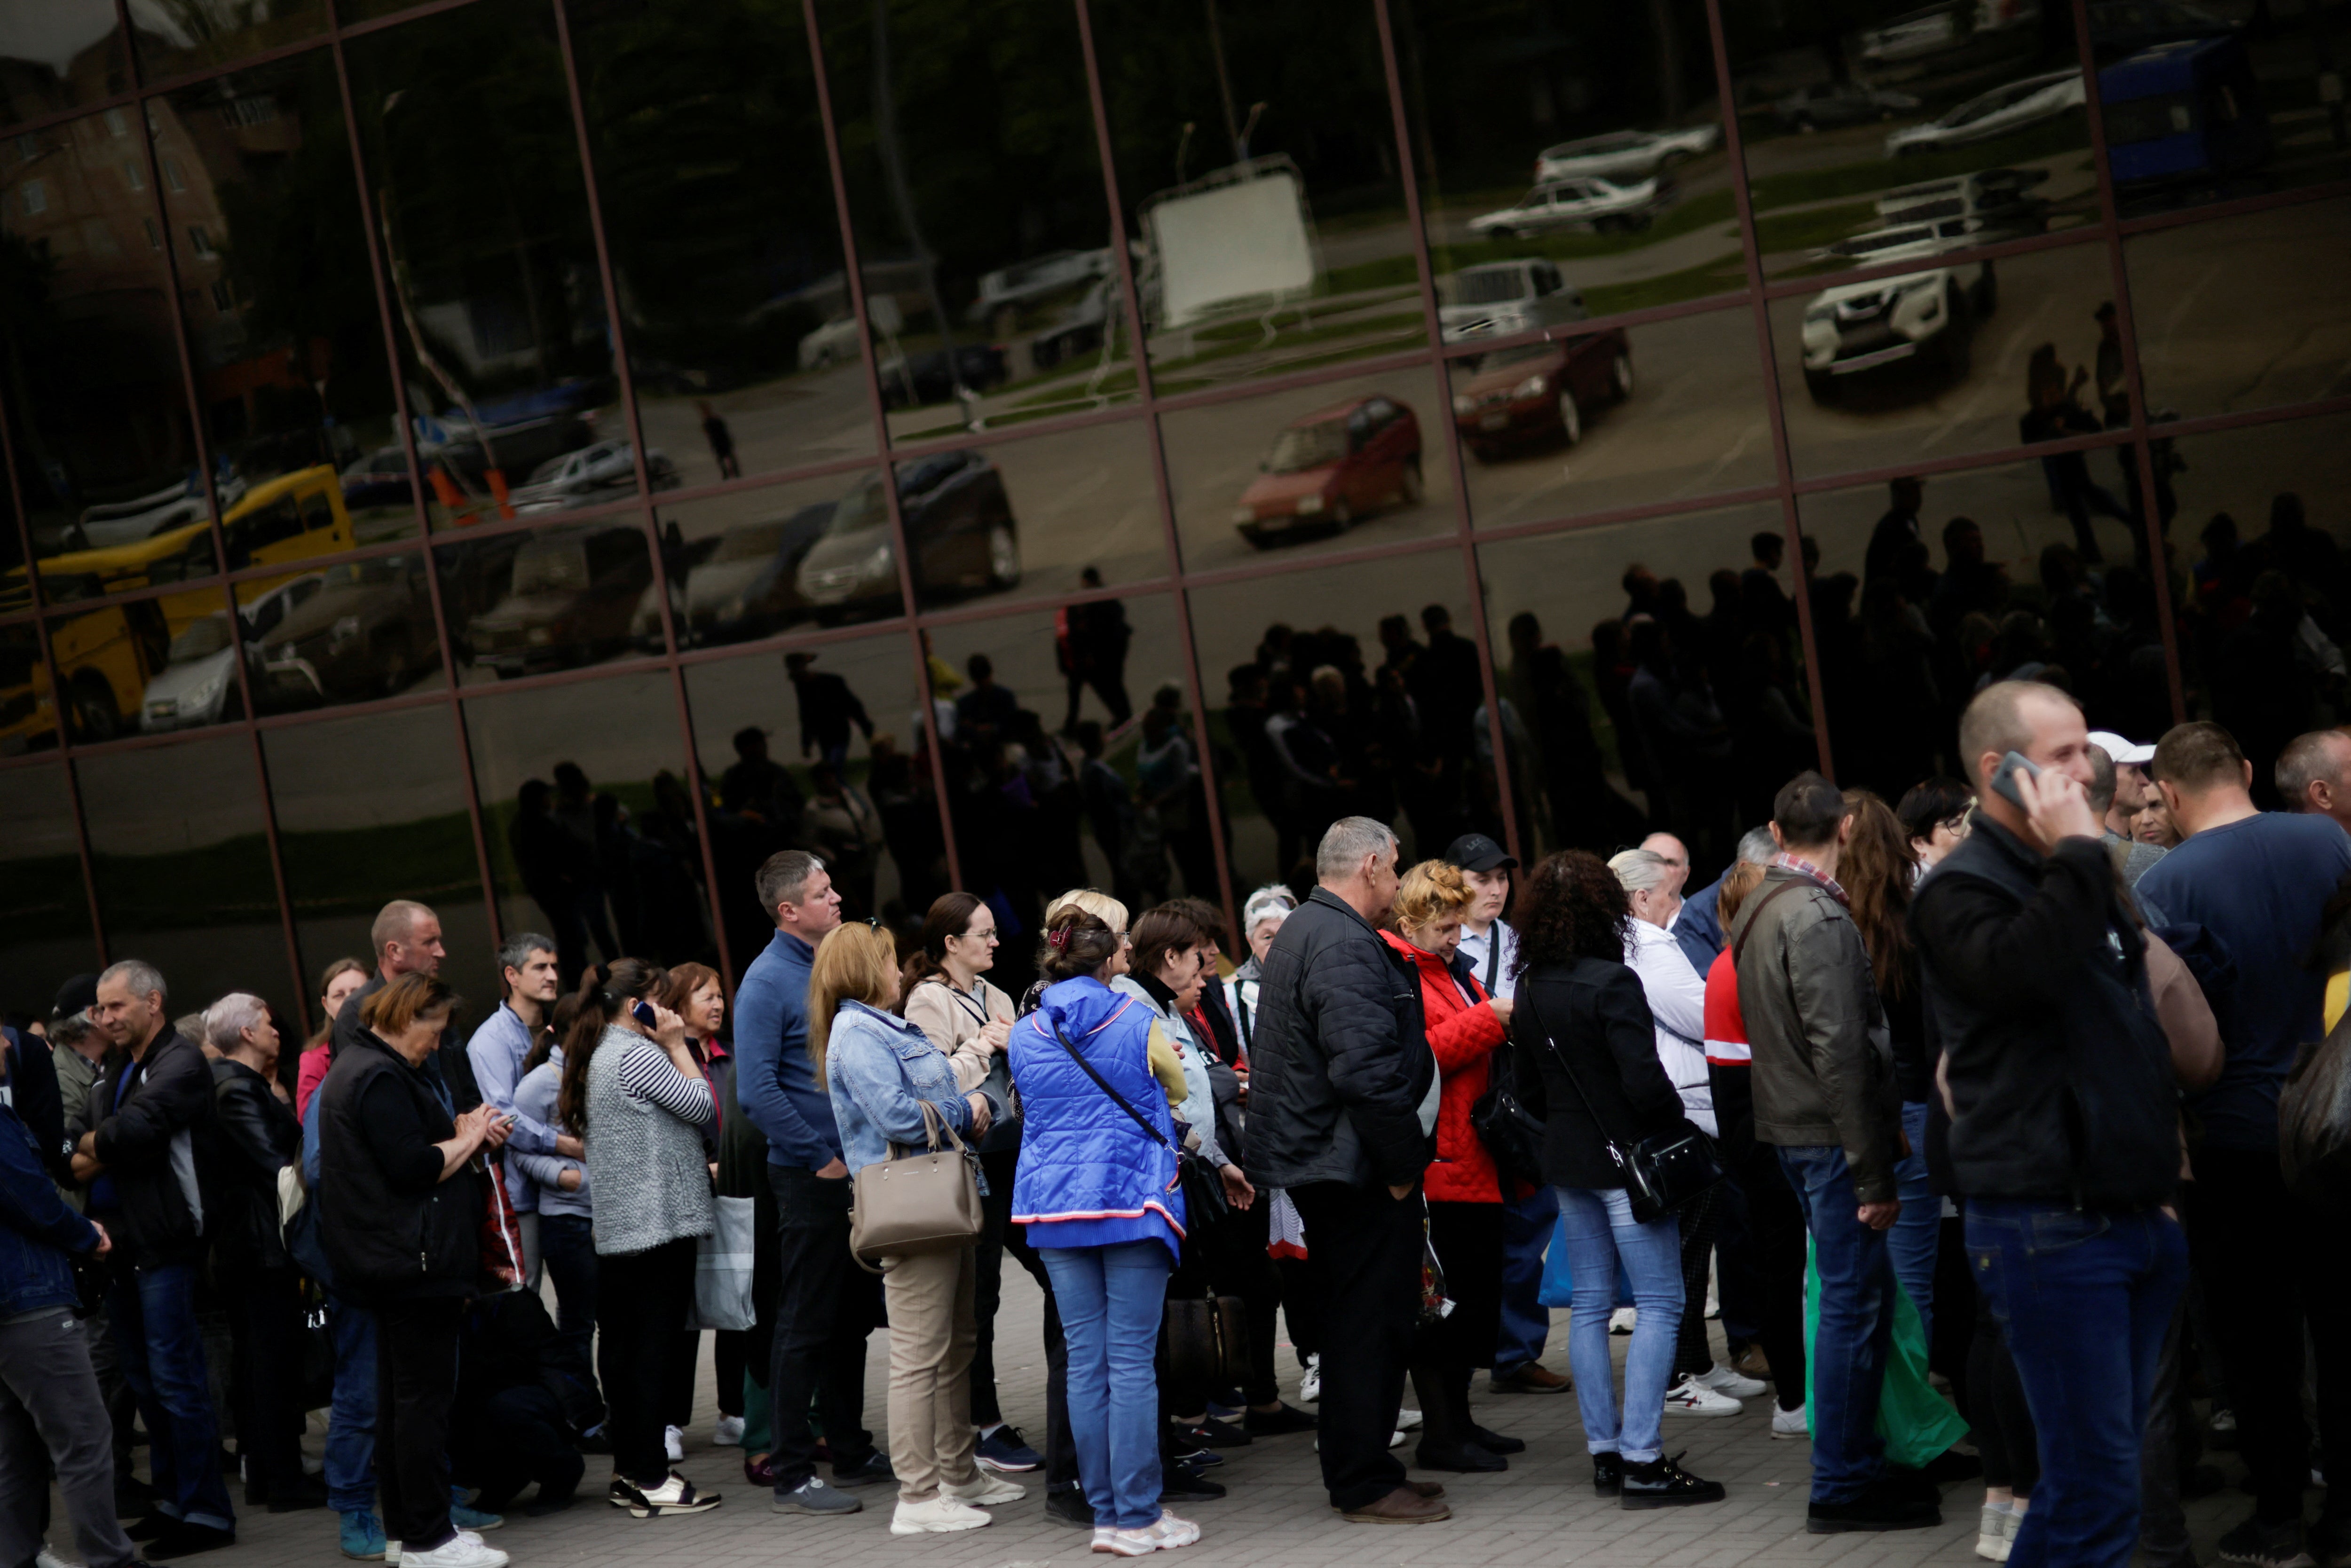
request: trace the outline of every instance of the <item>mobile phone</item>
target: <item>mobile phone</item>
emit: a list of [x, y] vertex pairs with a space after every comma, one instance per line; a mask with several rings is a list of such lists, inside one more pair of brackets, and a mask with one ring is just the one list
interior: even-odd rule
[[657, 1028], [657, 1015], [650, 1003], [641, 999], [634, 1003], [631, 1010], [635, 1020], [647, 1029]]
[[2022, 810], [2026, 806], [2015, 781], [2015, 775], [2020, 772], [2037, 779], [2042, 770], [2018, 751], [2011, 750], [2006, 753], [1995, 768], [1990, 781], [1990, 788]]

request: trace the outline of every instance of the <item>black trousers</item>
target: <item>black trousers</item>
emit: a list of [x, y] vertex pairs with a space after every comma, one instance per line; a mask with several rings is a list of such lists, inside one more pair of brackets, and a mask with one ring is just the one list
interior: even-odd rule
[[1270, 1202], [1262, 1195], [1248, 1210], [1233, 1209], [1208, 1229], [1208, 1271], [1217, 1293], [1237, 1296], [1244, 1305], [1250, 1370], [1240, 1385], [1245, 1402], [1250, 1406], [1267, 1405], [1280, 1398], [1275, 1356], [1279, 1314], [1283, 1301], [1282, 1280], [1268, 1252]]
[[1416, 1341], [1426, 1206], [1417, 1182], [1401, 1201], [1379, 1186], [1359, 1189], [1342, 1183], [1317, 1183], [1289, 1189], [1303, 1224], [1311, 1272], [1328, 1323], [1345, 1326], [1327, 1339], [1322, 1350], [1323, 1380], [1319, 1413], [1321, 1466], [1330, 1501], [1343, 1511], [1363, 1507], [1392, 1492], [1405, 1480], [1405, 1467], [1388, 1451]]
[[1807, 1368], [1802, 1317], [1808, 1240], [1802, 1210], [1781, 1166], [1775, 1147], [1759, 1143], [1754, 1134], [1751, 1068], [1711, 1065], [1709, 1079], [1724, 1160], [1746, 1198], [1748, 1224], [1761, 1297], [1759, 1341], [1769, 1362], [1779, 1408], [1793, 1411], [1805, 1404]]
[[649, 1488], [661, 1486], [670, 1474], [664, 1442], [664, 1403], [683, 1326], [692, 1302], [697, 1249], [695, 1239], [681, 1238], [638, 1253], [599, 1255], [598, 1285], [599, 1367], [608, 1410], [604, 1429], [611, 1446], [614, 1472], [633, 1484]]
[[884, 1320], [880, 1277], [861, 1269], [849, 1252], [851, 1181], [818, 1177], [806, 1169], [769, 1166], [768, 1173], [778, 1207], [779, 1291], [773, 1334], [769, 1384], [773, 1429], [771, 1459], [778, 1494], [796, 1490], [813, 1475], [815, 1441], [804, 1415], [814, 1402], [837, 1469], [862, 1466], [875, 1453], [871, 1432], [862, 1425], [867, 1340]]
[[1967, 1368], [1965, 1413], [1982, 1461], [1985, 1483], [2029, 1498], [2037, 1485], [2039, 1471], [2038, 1436], [2017, 1372], [1992, 1310], [1989, 1291], [1977, 1291], [1974, 1335]]
[[1720, 1207], [1720, 1190], [1711, 1188], [1679, 1211], [1681, 1266], [1685, 1297], [1674, 1372], [1677, 1379], [1709, 1373], [1714, 1364], [1708, 1333], [1705, 1305], [1710, 1264]]
[[238, 1450], [246, 1464], [247, 1490], [253, 1499], [288, 1500], [309, 1486], [301, 1463], [299, 1438], [303, 1417], [297, 1384], [301, 1364], [302, 1310], [297, 1277], [293, 1270], [226, 1267], [216, 1273], [232, 1332], [232, 1396]]
[[431, 1550], [447, 1542], [455, 1533], [450, 1521], [450, 1416], [457, 1373], [457, 1346], [464, 1303], [457, 1298], [426, 1298], [380, 1303], [378, 1310], [378, 1393], [375, 1461], [386, 1535], [402, 1542], [404, 1552]]
[[[740, 1416], [744, 1415], [745, 1374], [748, 1360], [752, 1331], [714, 1331], [714, 1356], [718, 1411], [722, 1416]], [[690, 1377], [687, 1389], [689, 1413], [692, 1387]]]
[[703, 1332], [681, 1329], [671, 1343], [665, 1364], [661, 1401], [663, 1422], [684, 1428], [691, 1423], [694, 1394]]
[[538, 1483], [537, 1502], [550, 1504], [577, 1491], [586, 1463], [572, 1444], [560, 1405], [546, 1389], [534, 1385], [517, 1385], [501, 1390], [466, 1410], [452, 1440], [452, 1464], [458, 1481], [479, 1489], [474, 1505], [486, 1511], [499, 1512], [528, 1485]]
[[1494, 1364], [1501, 1307], [1505, 1210], [1500, 1203], [1433, 1201], [1428, 1204], [1429, 1239], [1444, 1274], [1447, 1294], [1456, 1304], [1453, 1312], [1437, 1322], [1419, 1326], [1412, 1374], [1424, 1415], [1423, 1447], [1448, 1450], [1472, 1440], [1468, 1390], [1476, 1369]]
[[1303, 1368], [1309, 1357], [1320, 1354], [1324, 1340], [1322, 1304], [1312, 1282], [1312, 1274], [1305, 1259], [1287, 1256], [1273, 1260], [1280, 1286], [1281, 1309], [1297, 1360]]

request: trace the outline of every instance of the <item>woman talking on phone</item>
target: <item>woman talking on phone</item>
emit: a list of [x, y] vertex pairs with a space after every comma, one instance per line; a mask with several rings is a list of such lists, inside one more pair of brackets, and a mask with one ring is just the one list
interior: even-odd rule
[[669, 1349], [692, 1306], [698, 1239], [715, 1229], [715, 1209], [700, 1128], [716, 1114], [711, 1088], [686, 1045], [686, 1020], [656, 1000], [666, 979], [664, 970], [625, 957], [607, 969], [587, 973], [567, 1039], [559, 1109], [565, 1129], [584, 1140], [590, 1185], [601, 1197], [595, 1216], [599, 1360], [615, 1470], [607, 1500], [640, 1519], [705, 1511], [720, 1502], [670, 1469], [664, 1442], [664, 1384]]

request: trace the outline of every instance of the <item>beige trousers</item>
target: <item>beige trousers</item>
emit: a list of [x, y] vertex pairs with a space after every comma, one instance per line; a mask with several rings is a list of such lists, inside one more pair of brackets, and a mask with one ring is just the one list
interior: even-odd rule
[[898, 1476], [900, 1500], [917, 1503], [936, 1498], [942, 1484], [965, 1485], [976, 1479], [975, 1436], [970, 1415], [969, 1371], [976, 1349], [976, 1259], [973, 1242], [953, 1249], [883, 1260], [884, 1295], [890, 1327], [890, 1369], [887, 1410], [891, 1462]]

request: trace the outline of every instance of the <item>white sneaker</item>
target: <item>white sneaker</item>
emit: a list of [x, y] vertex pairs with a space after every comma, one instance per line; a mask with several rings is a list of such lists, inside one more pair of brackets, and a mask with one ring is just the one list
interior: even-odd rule
[[36, 1568], [81, 1568], [81, 1566], [60, 1557], [44, 1545], [36, 1553]]
[[972, 1481], [959, 1485], [942, 1484], [941, 1495], [975, 1507], [986, 1507], [1019, 1500], [1026, 1495], [1026, 1487], [980, 1469]]
[[1775, 1408], [1772, 1413], [1770, 1436], [1773, 1440], [1790, 1439], [1809, 1441], [1808, 1406], [1800, 1406], [1792, 1410]]
[[1767, 1391], [1767, 1385], [1762, 1381], [1747, 1376], [1724, 1363], [1717, 1362], [1708, 1372], [1697, 1377], [1695, 1381], [1710, 1389], [1729, 1398], [1741, 1400], [1761, 1396]]
[[1322, 1385], [1321, 1358], [1320, 1352], [1308, 1355], [1307, 1364], [1300, 1384], [1299, 1397], [1301, 1403], [1318, 1402]]
[[737, 1416], [721, 1416], [716, 1425], [713, 1440], [716, 1447], [739, 1447], [746, 1428], [745, 1417]]
[[1098, 1544], [1095, 1549], [1120, 1556], [1139, 1556], [1164, 1550], [1176, 1550], [1196, 1542], [1201, 1535], [1198, 1526], [1164, 1511], [1159, 1520], [1141, 1530], [1120, 1530], [1113, 1531], [1107, 1544]]
[[1734, 1416], [1741, 1412], [1740, 1401], [1718, 1393], [1693, 1378], [1687, 1378], [1668, 1392], [1664, 1400], [1664, 1414], [1669, 1416], [1713, 1417]]
[[1609, 1328], [1612, 1335], [1629, 1334], [1633, 1332], [1637, 1321], [1637, 1309], [1631, 1307], [1620, 1307], [1613, 1310], [1609, 1322]]
[[1396, 1424], [1399, 1429], [1409, 1432], [1420, 1429], [1423, 1425], [1424, 1417], [1420, 1411], [1409, 1409], [1400, 1409]]
[[470, 1541], [461, 1532], [441, 1546], [426, 1551], [405, 1551], [402, 1561], [412, 1568], [506, 1568], [509, 1561], [507, 1552], [488, 1546], [477, 1538]]
[[1987, 1501], [1980, 1510], [1979, 1535], [1974, 1550], [1978, 1557], [1993, 1562], [2005, 1562], [2008, 1557], [2013, 1524], [2011, 1511]]
[[1117, 1531], [1114, 1528], [1095, 1526], [1092, 1531], [1091, 1552], [1101, 1553], [1112, 1553], [1115, 1551], [1113, 1543]]
[[675, 1464], [683, 1462], [684, 1457], [682, 1429], [675, 1426], [666, 1426], [664, 1429], [664, 1443], [666, 1457], [669, 1463]]
[[992, 1520], [986, 1511], [943, 1494], [929, 1500], [919, 1502], [897, 1501], [889, 1530], [896, 1535], [962, 1531], [987, 1526]]

